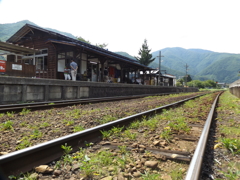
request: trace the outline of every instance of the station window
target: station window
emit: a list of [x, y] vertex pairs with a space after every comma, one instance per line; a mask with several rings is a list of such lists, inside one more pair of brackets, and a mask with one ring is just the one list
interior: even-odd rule
[[36, 57], [36, 70], [47, 70], [47, 56], [42, 56], [44, 57]]
[[48, 53], [48, 49], [42, 49], [41, 52], [42, 50], [42, 54], [47, 54]]
[[60, 59], [61, 58], [65, 58], [65, 52], [60, 52], [62, 53], [58, 53], [58, 58]]
[[69, 52], [67, 52], [67, 57], [73, 57], [73, 52], [71, 51]]
[[33, 65], [33, 59], [24, 59], [24, 61], [23, 59], [24, 63], [29, 65]]
[[36, 54], [36, 55], [47, 54], [48, 54], [48, 49], [40, 49]]

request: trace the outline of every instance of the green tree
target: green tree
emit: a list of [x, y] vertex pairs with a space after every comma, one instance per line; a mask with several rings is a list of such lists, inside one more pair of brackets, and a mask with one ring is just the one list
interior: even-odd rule
[[210, 88], [215, 88], [216, 86], [216, 82], [212, 80], [208, 80], [204, 81], [204, 86]]
[[[90, 44], [92, 43], [88, 40], [86, 40], [80, 36], [78, 37], [77, 35], [76, 39], [83, 42]], [[95, 46], [99, 47], [104, 49], [105, 48], [109, 45], [104, 43], [102, 44], [98, 44], [98, 42]]]
[[180, 86], [183, 86], [184, 79], [182, 78], [180, 79], [178, 79], [177, 82], [178, 82], [182, 85]]
[[188, 81], [187, 82], [193, 81], [192, 80], [192, 79], [190, 75], [186, 75], [188, 76], [186, 77], [187, 76], [183, 77], [184, 82]]
[[191, 87], [204, 88], [205, 86], [203, 81], [198, 80], [194, 80], [190, 82], [188, 82], [188, 86]]
[[147, 66], [156, 59], [154, 58], [152, 58], [152, 54], [150, 54], [151, 48], [150, 50], [147, 44], [147, 40], [145, 38], [143, 45], [142, 43], [142, 48], [140, 49], [138, 55], [141, 57], [135, 57], [139, 62], [139, 63]]
[[105, 48], [109, 45], [104, 43], [102, 44], [96, 44], [96, 46], [104, 49]]
[[177, 81], [176, 86], [178, 87], [182, 87], [184, 85], [179, 81]]
[[77, 35], [76, 39], [77, 37], [77, 40], [90, 44], [91, 44], [91, 42], [87, 40], [86, 40], [80, 36], [78, 37]]

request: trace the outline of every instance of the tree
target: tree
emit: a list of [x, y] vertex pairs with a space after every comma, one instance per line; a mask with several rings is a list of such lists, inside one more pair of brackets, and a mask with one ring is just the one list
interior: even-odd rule
[[187, 75], [183, 77], [184, 82], [188, 82], [192, 81], [192, 79], [190, 75]]
[[138, 55], [141, 57], [135, 57], [139, 62], [139, 63], [147, 66], [156, 59], [154, 57], [152, 60], [152, 54], [150, 54], [151, 49], [149, 49], [147, 44], [147, 40], [145, 38], [143, 45], [142, 43], [142, 48], [140, 49]]
[[216, 82], [212, 80], [208, 80], [204, 81], [204, 83], [205, 87], [212, 88], [216, 88]]
[[[90, 44], [92, 43], [88, 40], [86, 40], [80, 36], [78, 37], [77, 35], [76, 39], [77, 37], [77, 40]], [[104, 49], [105, 48], [109, 45], [104, 43], [102, 44], [98, 44], [98, 42], [95, 46], [99, 47]]]
[[77, 40], [90, 44], [91, 44], [91, 42], [87, 40], [86, 40], [80, 36], [75, 38], [77, 38]]
[[96, 46], [104, 49], [105, 48], [109, 45], [104, 43], [102, 44], [96, 44]]

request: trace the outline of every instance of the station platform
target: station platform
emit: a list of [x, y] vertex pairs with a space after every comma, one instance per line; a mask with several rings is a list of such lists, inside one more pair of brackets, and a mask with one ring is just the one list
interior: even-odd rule
[[50, 101], [65, 100], [85, 98], [95, 98], [106, 97], [121, 96], [136, 95], [149, 94], [168, 93], [191, 92], [197, 92], [198, 88], [171, 87], [162, 86], [144, 85], [133, 84], [115, 83], [98, 82], [76, 81], [71, 81], [51, 79], [35, 78], [27, 78], [6, 76], [0, 76], [0, 104], [9, 104], [33, 102]]

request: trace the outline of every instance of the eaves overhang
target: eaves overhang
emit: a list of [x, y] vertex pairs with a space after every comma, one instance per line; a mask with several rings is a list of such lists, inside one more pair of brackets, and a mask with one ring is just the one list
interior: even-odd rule
[[27, 47], [21, 45], [21, 46], [17, 44], [8, 43], [6, 42], [1, 42], [0, 40], [0, 50], [6, 51], [11, 53], [20, 54], [24, 54], [22, 55], [28, 54], [32, 54], [39, 51], [38, 49], [35, 49]]

